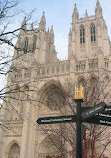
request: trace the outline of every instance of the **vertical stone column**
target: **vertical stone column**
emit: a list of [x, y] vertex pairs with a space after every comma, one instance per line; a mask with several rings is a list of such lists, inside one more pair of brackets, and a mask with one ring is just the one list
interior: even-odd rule
[[90, 36], [89, 31], [90, 27], [88, 27], [88, 22], [86, 20], [86, 35], [85, 48], [85, 58], [89, 56], [89, 49], [90, 37], [89, 39]]
[[[4, 133], [5, 133], [3, 129], [3, 122], [5, 114], [5, 111], [2, 107], [0, 110], [0, 158], [3, 158], [4, 152], [4, 147], [3, 149], [4, 143]], [[5, 107], [5, 103], [3, 106]]]
[[0, 120], [0, 158], [2, 158], [3, 145], [3, 131], [1, 126], [2, 122]]
[[28, 156], [27, 158], [35, 158], [35, 146], [36, 132], [36, 128], [37, 122], [36, 124], [37, 119], [36, 121], [37, 117], [36, 116], [36, 111], [34, 105], [31, 105], [30, 111], [30, 115], [29, 126], [30, 127], [29, 132], [30, 133], [29, 138], [29, 145], [28, 149], [29, 147]]
[[98, 53], [98, 67], [99, 69], [104, 68], [104, 56], [102, 51], [101, 48], [99, 48]]
[[22, 139], [20, 153], [20, 158], [28, 158], [29, 156], [28, 157], [29, 147], [28, 149], [29, 145], [29, 141], [30, 129], [29, 121], [30, 117], [30, 105], [31, 107], [30, 102], [27, 101], [25, 105], [25, 111], [24, 120], [22, 134]]
[[[35, 150], [36, 146], [35, 144], [36, 140], [36, 128], [37, 122], [36, 124], [37, 118], [37, 111], [38, 109], [37, 102], [35, 102], [33, 103], [33, 99], [35, 100], [36, 98], [37, 100], [37, 97], [35, 93], [34, 91], [34, 93], [30, 91], [29, 93], [28, 91], [29, 98], [30, 96], [29, 101], [26, 102], [25, 107], [26, 108], [25, 111], [26, 114], [24, 120], [22, 135], [21, 149], [20, 158], [38, 158], [36, 157], [35, 156], [35, 151], [36, 149]], [[33, 98], [31, 98], [32, 96]]]

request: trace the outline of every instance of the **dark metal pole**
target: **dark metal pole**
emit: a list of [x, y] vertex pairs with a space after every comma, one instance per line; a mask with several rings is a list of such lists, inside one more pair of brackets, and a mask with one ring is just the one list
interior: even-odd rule
[[83, 151], [82, 146], [82, 127], [81, 112], [81, 105], [83, 101], [82, 99], [76, 99], [74, 100], [76, 103], [76, 113], [77, 117], [76, 124], [76, 158], [82, 158], [82, 149]]

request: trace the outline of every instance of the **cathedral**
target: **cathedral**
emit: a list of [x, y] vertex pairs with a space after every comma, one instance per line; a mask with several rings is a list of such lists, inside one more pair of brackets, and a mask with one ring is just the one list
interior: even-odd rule
[[[103, 73], [106, 78], [106, 81], [111, 79], [111, 45], [109, 37], [107, 31], [107, 27], [103, 15], [101, 6], [99, 0], [97, 0], [95, 11], [95, 15], [89, 16], [87, 10], [84, 17], [80, 18], [78, 10], [75, 4], [74, 9], [72, 15], [72, 20], [71, 27], [69, 32], [68, 49], [68, 59], [62, 61], [58, 59], [56, 50], [54, 44], [54, 33], [53, 26], [51, 26], [51, 29], [46, 30], [46, 23], [45, 14], [42, 15], [38, 28], [34, 28], [33, 23], [30, 28], [31, 29], [27, 29], [27, 20], [25, 17], [22, 24], [22, 28], [19, 33], [19, 37], [17, 40], [15, 47], [20, 49], [15, 49], [12, 62], [8, 76], [7, 80], [6, 95], [4, 99], [2, 107], [0, 110], [1, 123], [0, 130], [0, 158], [60, 158], [65, 157], [74, 158], [75, 156], [70, 149], [69, 145], [66, 143], [62, 144], [59, 136], [54, 134], [51, 130], [56, 125], [49, 126], [49, 131], [45, 125], [45, 127], [37, 124], [37, 119], [41, 117], [56, 116], [63, 114], [68, 113], [65, 105], [66, 99], [65, 101], [66, 94], [63, 93], [66, 83], [75, 81], [78, 83], [85, 83], [88, 78], [92, 83], [98, 80], [98, 72]], [[104, 154], [107, 158], [111, 158], [111, 151], [109, 146]], [[63, 157], [62, 149], [67, 148], [67, 153]], [[65, 132], [65, 125], [61, 124], [62, 127]], [[57, 129], [59, 132], [59, 128], [57, 124]], [[57, 149], [61, 146], [61, 150]], [[68, 128], [71, 130], [71, 127]], [[97, 158], [96, 156], [93, 158]]]

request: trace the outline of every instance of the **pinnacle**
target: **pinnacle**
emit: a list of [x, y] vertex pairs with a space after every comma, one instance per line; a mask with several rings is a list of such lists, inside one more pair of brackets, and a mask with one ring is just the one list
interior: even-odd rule
[[86, 8], [86, 12], [85, 15], [88, 16], [88, 13]]
[[102, 10], [99, 0], [97, 0], [95, 12], [96, 14], [97, 16], [97, 14], [102, 16]]
[[42, 17], [45, 17], [45, 13], [44, 11]]
[[53, 27], [53, 25], [51, 25], [51, 28], [50, 33], [54, 34]]
[[33, 30], [33, 22], [31, 25], [31, 30]]
[[74, 10], [77, 10], [77, 5], [75, 3]]
[[97, 4], [98, 2], [100, 4], [99, 0], [97, 0]]
[[45, 12], [43, 12], [40, 23], [40, 26], [41, 30], [45, 30], [46, 23], [45, 16]]
[[76, 20], [77, 19], [79, 18], [79, 14], [77, 9], [76, 4], [75, 4], [72, 16], [73, 16], [74, 19], [74, 16]]
[[49, 26], [48, 28], [48, 34], [49, 32]]
[[24, 23], [26, 23], [26, 17], [24, 17], [23, 22]]
[[100, 6], [100, 4], [99, 0], [97, 0], [96, 6]]
[[45, 22], [45, 12], [43, 12], [42, 16], [41, 21]]
[[24, 19], [22, 23], [22, 26], [25, 27], [26, 23], [26, 17], [24, 17]]

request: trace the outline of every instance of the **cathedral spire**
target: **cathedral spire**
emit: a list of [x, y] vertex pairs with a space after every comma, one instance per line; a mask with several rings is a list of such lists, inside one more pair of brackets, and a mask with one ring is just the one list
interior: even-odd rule
[[24, 17], [24, 19], [22, 23], [22, 28], [25, 29], [26, 29], [26, 17]]
[[86, 8], [86, 11], [85, 16], [88, 17], [88, 13]]
[[24, 34], [26, 31], [26, 18], [25, 16], [21, 26], [20, 33], [20, 34]]
[[50, 34], [53, 35], [54, 35], [53, 24], [51, 27]]
[[47, 31], [49, 34], [49, 28], [48, 26], [48, 31]]
[[31, 31], [34, 30], [33, 26], [33, 22], [31, 25]]
[[102, 14], [102, 10], [99, 0], [97, 0], [95, 11], [95, 15], [98, 17], [102, 17], [103, 15]]
[[50, 39], [52, 44], [54, 44], [54, 34], [53, 25], [51, 26], [50, 35]]
[[69, 36], [69, 46], [71, 43], [72, 31], [70, 27]]
[[78, 20], [79, 20], [79, 14], [77, 9], [76, 4], [75, 4], [72, 16], [72, 23], [73, 23]]
[[39, 25], [39, 29], [42, 31], [45, 31], [46, 27], [46, 23], [45, 14], [44, 11]]

